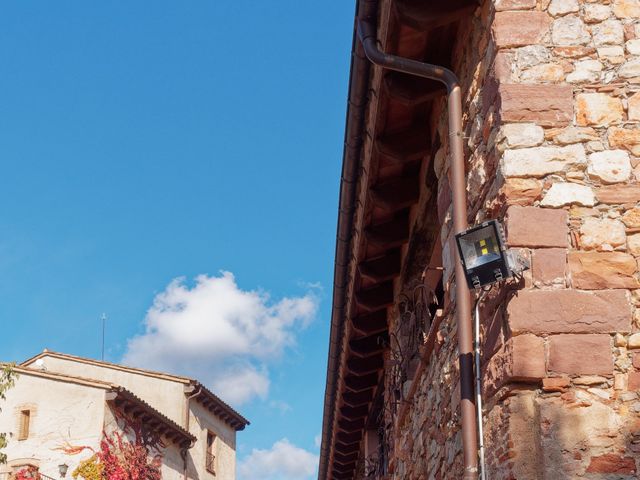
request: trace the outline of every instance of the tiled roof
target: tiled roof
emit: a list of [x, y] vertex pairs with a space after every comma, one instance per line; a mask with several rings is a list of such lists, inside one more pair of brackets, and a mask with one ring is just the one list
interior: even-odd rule
[[210, 411], [217, 415], [237, 431], [243, 430], [250, 422], [244, 417], [205, 386], [197, 380], [189, 377], [180, 376], [167, 373], [132, 367], [121, 365], [115, 363], [91, 359], [68, 354], [46, 350], [26, 360], [19, 365], [24, 366], [29, 366], [35, 363], [39, 359], [49, 356], [51, 357], [65, 359], [82, 363], [110, 368], [123, 371], [181, 383], [185, 385], [185, 391], [192, 393], [198, 393], [194, 398]]
[[196, 438], [179, 425], [128, 390], [116, 384], [78, 376], [56, 373], [28, 367], [17, 366], [12, 368], [19, 375], [27, 375], [51, 380], [77, 384], [100, 389], [107, 392], [107, 400], [112, 403], [126, 414], [143, 420], [145, 424], [175, 443], [188, 449], [195, 443]]

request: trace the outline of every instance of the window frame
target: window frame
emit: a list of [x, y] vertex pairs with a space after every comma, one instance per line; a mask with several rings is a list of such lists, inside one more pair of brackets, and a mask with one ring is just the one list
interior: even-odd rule
[[23, 441], [28, 439], [30, 435], [31, 425], [31, 409], [20, 409], [19, 417], [17, 441]]
[[205, 467], [206, 471], [216, 477], [216, 464], [217, 456], [215, 453], [215, 446], [217, 438], [216, 434], [210, 430], [206, 430], [205, 456]]

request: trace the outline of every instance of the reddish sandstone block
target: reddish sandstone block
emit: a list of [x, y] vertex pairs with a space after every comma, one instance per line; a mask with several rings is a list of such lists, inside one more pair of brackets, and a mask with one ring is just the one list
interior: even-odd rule
[[522, 290], [512, 299], [507, 307], [509, 326], [514, 334], [529, 332], [539, 334], [568, 333], [601, 333], [630, 332], [632, 315], [630, 303], [626, 292], [619, 290], [609, 290], [594, 292], [588, 292], [572, 290]]
[[542, 387], [543, 391], [548, 392], [563, 392], [570, 384], [569, 378], [565, 377], [550, 377], [542, 379]]
[[628, 254], [620, 252], [570, 252], [568, 257], [573, 286], [580, 289], [595, 290], [611, 288], [632, 289], [640, 288], [640, 283], [634, 274], [638, 268], [634, 257]]
[[493, 37], [497, 48], [504, 48], [531, 45], [541, 43], [544, 38], [548, 33], [552, 20], [550, 16], [544, 12], [536, 11], [515, 11], [513, 12], [498, 12], [495, 16], [492, 28]]
[[588, 473], [612, 474], [625, 475], [632, 475], [636, 473], [635, 461], [633, 457], [626, 457], [616, 454], [605, 454], [596, 457], [592, 457], [589, 465], [586, 471]]
[[573, 90], [571, 86], [559, 85], [533, 85], [511, 84], [500, 84], [498, 93], [500, 98], [500, 114], [503, 122], [533, 122], [541, 126], [567, 126], [573, 121]]
[[640, 186], [636, 185], [610, 185], [595, 189], [595, 194], [598, 201], [602, 203], [611, 204], [616, 204], [635, 203], [640, 201]]
[[634, 353], [632, 357], [632, 363], [634, 368], [636, 368], [640, 369], [640, 353]]
[[511, 338], [511, 344], [512, 352], [511, 379], [523, 381], [537, 381], [545, 376], [545, 366], [544, 343], [543, 339], [534, 335], [525, 334]]
[[536, 0], [496, 0], [495, 5], [496, 11], [519, 10], [524, 10], [531, 9], [536, 7]]
[[568, 215], [566, 211], [561, 209], [545, 209], [534, 207], [514, 206], [508, 208], [506, 222], [507, 240], [510, 247], [568, 247]]
[[545, 365], [544, 342], [542, 338], [529, 334], [512, 337], [503, 346], [487, 363], [485, 370], [485, 379], [484, 383], [487, 391], [494, 392], [503, 385], [512, 381], [527, 382], [539, 382], [545, 375]]
[[613, 376], [613, 361], [611, 347], [611, 336], [604, 334], [563, 334], [550, 337], [549, 350], [549, 371], [568, 374], [577, 374]]
[[539, 283], [545, 285], [555, 284], [560, 284], [564, 285], [567, 267], [567, 254], [566, 249], [560, 248], [551, 248], [549, 249], [539, 249], [534, 251], [532, 262], [532, 274], [534, 283]]
[[635, 391], [640, 390], [640, 372], [630, 372], [628, 376], [628, 390], [631, 391]]

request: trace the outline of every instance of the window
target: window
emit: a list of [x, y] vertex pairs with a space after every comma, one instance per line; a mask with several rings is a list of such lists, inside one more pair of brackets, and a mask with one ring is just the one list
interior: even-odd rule
[[18, 440], [26, 440], [29, 436], [30, 422], [31, 414], [30, 410], [21, 410], [20, 412], [19, 427]]
[[214, 475], [216, 474], [215, 469], [215, 445], [216, 435], [208, 430], [207, 434], [206, 451], [206, 470], [210, 473]]

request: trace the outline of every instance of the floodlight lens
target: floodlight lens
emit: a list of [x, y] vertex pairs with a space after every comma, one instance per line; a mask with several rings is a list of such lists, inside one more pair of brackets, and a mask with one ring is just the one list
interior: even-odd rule
[[459, 240], [462, 253], [465, 263], [467, 269], [472, 269], [490, 262], [500, 259], [500, 251], [499, 244], [495, 235], [495, 229], [491, 226], [487, 226], [463, 236]]

